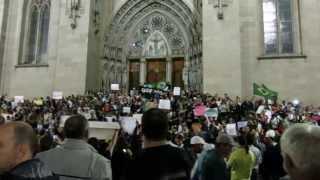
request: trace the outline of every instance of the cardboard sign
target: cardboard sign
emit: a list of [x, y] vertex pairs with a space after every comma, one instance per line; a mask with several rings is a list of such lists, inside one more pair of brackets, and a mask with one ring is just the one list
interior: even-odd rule
[[53, 99], [59, 100], [63, 99], [63, 92], [59, 91], [54, 91], [53, 94]]
[[231, 136], [237, 136], [237, 132], [236, 125], [235, 123], [231, 124], [227, 124], [226, 127], [226, 133]]
[[120, 89], [120, 88], [119, 84], [111, 84], [111, 90], [115, 91], [119, 91]]
[[212, 117], [217, 118], [218, 116], [218, 109], [216, 108], [209, 108], [211, 109], [207, 109], [206, 113], [205, 111], [205, 116], [208, 117]]
[[129, 113], [127, 114], [131, 113], [131, 108], [129, 107], [123, 107], [123, 113]]
[[247, 127], [248, 121], [239, 121], [241, 122], [237, 122], [239, 130], [241, 128]]
[[207, 108], [207, 107], [203, 105], [198, 105], [200, 106], [196, 106], [193, 111], [194, 111], [194, 115], [197, 116], [204, 116], [205, 112], [206, 114]]
[[120, 117], [121, 128], [130, 135], [132, 135], [133, 134], [135, 129], [137, 125], [137, 121], [132, 117]]
[[14, 102], [17, 103], [24, 103], [24, 96], [14, 96]]
[[181, 94], [181, 88], [179, 87], [174, 87], [173, 94], [175, 96], [180, 96]]
[[170, 110], [171, 110], [171, 101], [166, 99], [160, 99], [159, 102], [159, 109]]

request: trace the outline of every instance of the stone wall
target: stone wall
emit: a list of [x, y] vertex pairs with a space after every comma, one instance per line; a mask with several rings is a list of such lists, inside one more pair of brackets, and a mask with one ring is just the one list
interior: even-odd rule
[[89, 17], [90, 1], [82, 1], [81, 17], [77, 19], [78, 25], [76, 29], [70, 28], [71, 20], [66, 10], [66, 0], [51, 1], [51, 10], [49, 30], [48, 51], [48, 66], [32, 66], [26, 67], [18, 66], [19, 55], [18, 51], [21, 40], [21, 28], [23, 12], [23, 1], [19, 0], [10, 0], [10, 12], [9, 16], [6, 46], [3, 65], [1, 93], [11, 96], [18, 95], [23, 95], [27, 97], [42, 96], [51, 95], [54, 90], [63, 91], [65, 95], [83, 93], [85, 92], [88, 45], [89, 21]]
[[[299, 99], [306, 103], [319, 104], [320, 100], [318, 92], [320, 76], [318, 71], [320, 67], [320, 54], [319, 56], [320, 46], [319, 40], [320, 36], [320, 2], [316, 0], [300, 1], [301, 15], [301, 37], [302, 51], [299, 51], [290, 58], [286, 57], [269, 59], [261, 58], [263, 55], [263, 31], [262, 6], [261, 1], [253, 0], [241, 0], [241, 3], [234, 1], [228, 7], [224, 8], [225, 20], [217, 20], [217, 10], [213, 6], [213, 0], [207, 0], [203, 2], [203, 36], [204, 92], [219, 93], [227, 92], [233, 96], [238, 95], [244, 97], [253, 96], [253, 82], [262, 83], [279, 93], [280, 99], [288, 100]], [[298, 31], [298, 22], [297, 11], [294, 11], [296, 22], [295, 30]], [[299, 37], [296, 37], [295, 43], [300, 46]], [[294, 2], [295, 9], [297, 9], [297, 1]]]
[[224, 19], [220, 21], [217, 17], [217, 10], [211, 2], [210, 0], [204, 0], [203, 3], [203, 78], [204, 92], [215, 93], [221, 94], [227, 91], [233, 95], [242, 95], [242, 90], [240, 52], [239, 9], [239, 1], [235, 1], [228, 7], [224, 9]]
[[[320, 103], [320, 95], [319, 97], [318, 92], [320, 77], [319, 73], [320, 65], [320, 56], [318, 52], [320, 51], [320, 45], [319, 41], [320, 37], [320, 2], [316, 0], [301, 1], [301, 21], [300, 21], [302, 29], [301, 33], [302, 43], [302, 50], [297, 51], [296, 57], [292, 58], [263, 59], [259, 60], [257, 58], [262, 56], [263, 49], [262, 10], [258, 0], [244, 0], [240, 7], [242, 13], [240, 13], [241, 23], [241, 60], [243, 65], [242, 72], [243, 75], [244, 95], [252, 95], [252, 86], [253, 82], [263, 83], [272, 89], [279, 92], [280, 99], [288, 100], [299, 99], [304, 102], [319, 105]], [[297, 16], [297, 11], [294, 12], [296, 22], [299, 22]], [[294, 43], [299, 44], [299, 38], [296, 38]], [[296, 26], [294, 30], [299, 31], [298, 26]], [[308, 57], [305, 58], [300, 55], [305, 55]], [[295, 8], [298, 4], [294, 4]]]

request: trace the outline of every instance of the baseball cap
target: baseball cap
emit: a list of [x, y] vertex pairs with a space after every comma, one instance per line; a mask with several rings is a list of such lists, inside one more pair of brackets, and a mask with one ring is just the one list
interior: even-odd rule
[[190, 141], [191, 146], [192, 145], [197, 144], [204, 144], [202, 145], [207, 144], [203, 138], [199, 136], [193, 136]]
[[232, 137], [224, 133], [221, 134], [217, 137], [216, 142], [218, 144], [228, 144], [233, 146], [234, 145], [235, 145], [234, 141]]

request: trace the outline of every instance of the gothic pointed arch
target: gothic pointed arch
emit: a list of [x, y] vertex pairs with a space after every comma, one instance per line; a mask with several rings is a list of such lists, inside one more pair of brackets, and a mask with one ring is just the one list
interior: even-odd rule
[[24, 4], [24, 9], [23, 13], [24, 15], [22, 25], [23, 23], [21, 34], [21, 39], [20, 46], [22, 50], [20, 51], [19, 60], [19, 65], [40, 64], [46, 64], [47, 62], [48, 41], [50, 18], [50, 14], [51, 0], [27, 0]]
[[189, 80], [188, 76], [192, 69], [191, 65], [195, 64], [188, 61], [196, 61], [201, 54], [202, 44], [201, 16], [199, 12], [185, 3], [185, 0], [127, 0], [113, 15], [111, 22], [106, 28], [105, 37], [104, 53], [103, 56], [107, 59], [117, 62], [124, 66], [128, 64], [127, 59], [133, 59], [150, 58], [154, 57], [168, 59], [179, 57], [180, 60], [184, 58], [184, 72], [183, 74], [185, 83], [188, 84]]

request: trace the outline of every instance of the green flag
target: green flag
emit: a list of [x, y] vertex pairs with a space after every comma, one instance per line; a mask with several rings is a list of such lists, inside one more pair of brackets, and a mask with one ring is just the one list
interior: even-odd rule
[[261, 86], [255, 83], [253, 85], [254, 91], [254, 95], [261, 96], [265, 98], [272, 99], [272, 100], [276, 100], [278, 96], [278, 93], [269, 89], [264, 85], [261, 85]]

